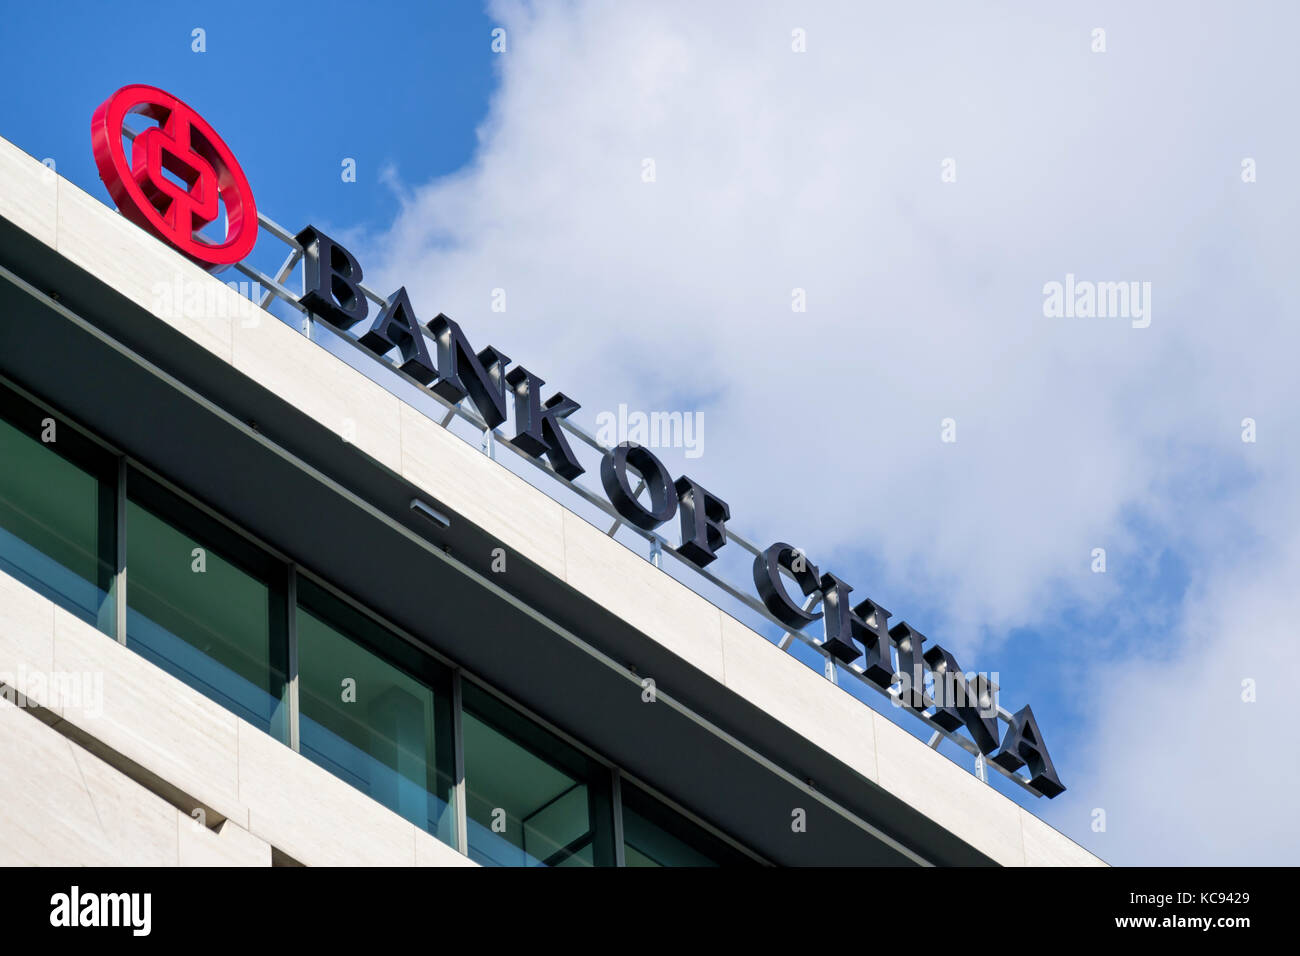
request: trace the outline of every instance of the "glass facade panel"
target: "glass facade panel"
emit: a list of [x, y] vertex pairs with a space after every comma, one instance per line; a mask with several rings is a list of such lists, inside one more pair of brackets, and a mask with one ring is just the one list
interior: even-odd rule
[[115, 463], [107, 456], [93, 454], [85, 440], [32, 405], [4, 390], [0, 394], [0, 569], [111, 636], [115, 634], [114, 585], [116, 566], [116, 501]]
[[[453, 847], [457, 845], [455, 706], [452, 671], [336, 595], [298, 574], [295, 607], [289, 601], [291, 568], [212, 516], [133, 468], [126, 470], [125, 515], [119, 516], [118, 457], [0, 384], [0, 569], [114, 637], [118, 546], [125, 555], [126, 646], [285, 744], [290, 743], [290, 676], [297, 676], [297, 740], [300, 753]], [[460, 720], [468, 845], [460, 849], [483, 865], [542, 866], [611, 866], [616, 864], [612, 770], [470, 680], [462, 679]], [[754, 859], [626, 781], [622, 785], [623, 856], [628, 866], [753, 865]], [[296, 640], [298, 673], [289, 675], [290, 633]], [[125, 542], [118, 542], [118, 518], [124, 519]]]
[[449, 674], [434, 662], [351, 607], [307, 581], [300, 581], [296, 622], [299, 669], [299, 749], [303, 755], [447, 843], [456, 846], [452, 791], [454, 767], [452, 701]]
[[625, 865], [631, 867], [701, 867], [754, 865], [754, 861], [704, 829], [635, 786], [623, 780], [621, 788]]
[[613, 865], [613, 828], [609, 770], [468, 681], [463, 686], [463, 729], [469, 856], [482, 865], [515, 866], [574, 866]]
[[286, 694], [287, 644], [286, 570], [213, 520], [133, 471], [128, 478], [127, 528], [127, 645], [155, 664], [278, 739], [288, 742]]

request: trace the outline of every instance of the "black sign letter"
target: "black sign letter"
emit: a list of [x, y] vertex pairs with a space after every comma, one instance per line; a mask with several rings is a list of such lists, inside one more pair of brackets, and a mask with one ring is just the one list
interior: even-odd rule
[[726, 544], [725, 522], [730, 518], [729, 507], [726, 502], [713, 495], [689, 477], [683, 476], [677, 479], [675, 486], [680, 509], [681, 542], [677, 551], [698, 567], [704, 567], [716, 558], [716, 551]]
[[[671, 476], [661, 461], [645, 447], [624, 441], [605, 453], [601, 463], [601, 481], [608, 497], [615, 509], [624, 520], [647, 532], [653, 530], [673, 517], [678, 505]], [[628, 465], [638, 471], [650, 493], [651, 506], [648, 510], [637, 499], [628, 476]]]
[[934, 687], [937, 707], [933, 720], [950, 732], [965, 724], [981, 753], [988, 755], [998, 748], [999, 731], [997, 714], [993, 707], [990, 688], [984, 675], [977, 675], [973, 685], [967, 682], [960, 666], [951, 653], [938, 644], [924, 654], [924, 659], [934, 675]]
[[905, 620], [889, 629], [889, 634], [898, 650], [898, 669], [902, 678], [900, 688], [902, 705], [919, 712], [925, 711], [924, 690], [923, 655], [921, 646], [926, 640], [925, 636], [911, 627]]
[[1028, 786], [1042, 795], [1053, 798], [1066, 790], [1057, 775], [1030, 706], [1027, 705], [1014, 715], [1002, 743], [1000, 752], [991, 758], [1006, 770], [1014, 771], [1028, 762], [1031, 776]]
[[436, 377], [423, 332], [418, 324], [404, 286], [390, 296], [387, 304], [370, 329], [359, 340], [359, 344], [382, 357], [396, 345], [401, 357], [400, 370], [426, 385]]
[[755, 558], [753, 569], [754, 582], [764, 604], [772, 615], [785, 625], [794, 629], [801, 629], [809, 623], [822, 617], [822, 613], [811, 614], [791, 600], [781, 579], [781, 568], [792, 574], [806, 597], [818, 591], [820, 578], [817, 568], [792, 546], [782, 541], [774, 544]]
[[[436, 343], [438, 380], [431, 389], [450, 403], [458, 402], [468, 394], [475, 407], [491, 429], [500, 425], [506, 418], [506, 381], [503, 367], [509, 363], [509, 358], [490, 347], [475, 355], [459, 325], [440, 312], [428, 325]], [[473, 374], [466, 379], [461, 373], [466, 366]]]
[[581, 407], [562, 393], [556, 393], [543, 405], [540, 399], [540, 391], [544, 381], [518, 365], [507, 374], [507, 379], [515, 394], [515, 416], [517, 433], [511, 441], [516, 447], [535, 458], [545, 454], [552, 467], [561, 476], [572, 481], [585, 471], [574, 455], [558, 421]]
[[346, 330], [365, 319], [368, 313], [368, 302], [359, 287], [362, 280], [362, 270], [356, 259], [344, 248], [310, 225], [295, 235], [295, 241], [302, 247], [304, 255], [304, 293], [300, 300], [301, 304], [334, 326]]
[[888, 688], [894, 679], [887, 625], [890, 613], [869, 599], [865, 600], [855, 608], [850, 608], [849, 595], [853, 589], [828, 571], [821, 578], [820, 585], [824, 598], [826, 640], [824, 646], [831, 655], [845, 663], [853, 663], [862, 653], [854, 642], [859, 642], [867, 649], [863, 675], [881, 688]]

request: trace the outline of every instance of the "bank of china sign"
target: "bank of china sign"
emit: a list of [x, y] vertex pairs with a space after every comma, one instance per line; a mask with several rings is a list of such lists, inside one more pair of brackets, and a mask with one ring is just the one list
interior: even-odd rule
[[[966, 675], [952, 654], [902, 621], [890, 626], [891, 613], [872, 600], [851, 601], [852, 587], [830, 572], [823, 573], [792, 545], [778, 541], [755, 556], [753, 586], [770, 615], [789, 629], [800, 631], [820, 619], [826, 632], [821, 649], [887, 693], [898, 684], [898, 702], [950, 733], [965, 728], [981, 753], [1037, 794], [1053, 797], [1064, 791], [1030, 706], [1008, 716], [1006, 733], [1000, 735], [998, 710], [987, 677]], [[249, 184], [230, 150], [204, 119], [176, 97], [151, 86], [133, 85], [119, 90], [95, 111], [92, 122], [93, 151], [100, 176], [123, 215], [213, 273], [244, 260], [256, 242], [259, 218]], [[309, 225], [295, 235], [305, 269], [301, 306], [382, 360], [395, 351], [399, 370], [453, 405], [467, 399], [491, 430], [507, 422], [507, 398], [513, 399], [516, 431], [509, 441], [521, 453], [546, 462], [556, 474], [571, 482], [583, 473], [560, 424], [581, 406], [559, 391], [542, 400], [543, 380], [490, 346], [477, 353], [458, 324], [443, 314], [421, 324], [403, 286], [394, 292], [371, 321], [361, 265], [343, 245]], [[685, 474], [675, 479], [649, 449], [626, 441], [604, 452], [599, 477], [612, 507], [622, 520], [648, 533], [678, 519], [680, 534], [677, 554], [698, 569], [707, 566], [727, 542], [728, 503]], [[133, 114], [157, 122], [133, 137], [128, 157], [124, 121]], [[227, 235], [217, 243], [200, 234], [217, 220], [224, 205]], [[644, 483], [648, 504], [633, 485], [633, 472]], [[1027, 783], [1017, 772], [1028, 765]]]

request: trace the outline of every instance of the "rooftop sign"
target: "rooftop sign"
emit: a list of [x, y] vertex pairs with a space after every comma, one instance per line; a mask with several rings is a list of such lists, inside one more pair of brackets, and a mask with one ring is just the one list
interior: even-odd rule
[[[566, 437], [566, 419], [581, 406], [560, 391], [542, 400], [543, 379], [491, 346], [476, 351], [457, 322], [441, 313], [422, 323], [403, 286], [388, 296], [372, 320], [360, 262], [343, 245], [311, 225], [283, 237], [295, 247], [281, 278], [300, 258], [304, 268], [303, 294], [296, 296], [241, 261], [255, 245], [259, 220], [248, 183], [229, 149], [199, 115], [172, 95], [148, 86], [127, 86], [108, 99], [93, 115], [92, 140], [100, 175], [123, 215], [213, 272], [235, 263], [298, 307], [325, 322], [383, 363], [394, 352], [397, 371], [454, 407], [468, 401], [490, 432], [505, 424], [512, 401], [515, 433], [503, 441], [568, 484], [585, 472]], [[891, 612], [871, 599], [852, 600], [853, 587], [829, 571], [823, 572], [792, 544], [780, 542], [754, 549], [753, 586], [767, 617], [796, 633], [821, 620], [825, 633], [818, 649], [949, 737], [964, 728], [978, 753], [1031, 792], [1052, 798], [1064, 791], [1030, 706], [1011, 714], [996, 705], [996, 689], [984, 675], [965, 672], [950, 652], [902, 620], [890, 627]], [[603, 450], [599, 477], [613, 515], [648, 535], [675, 520], [680, 540], [672, 553], [701, 572], [735, 536], [725, 527], [731, 516], [729, 504], [688, 475], [674, 476], [650, 449], [627, 441]], [[227, 236], [215, 244], [200, 233], [218, 219], [218, 204], [225, 204]], [[159, 123], [135, 135], [124, 128], [124, 119], [136, 113]], [[134, 135], [132, 157], [127, 161], [123, 139]], [[1028, 780], [1017, 772], [1028, 765]]]

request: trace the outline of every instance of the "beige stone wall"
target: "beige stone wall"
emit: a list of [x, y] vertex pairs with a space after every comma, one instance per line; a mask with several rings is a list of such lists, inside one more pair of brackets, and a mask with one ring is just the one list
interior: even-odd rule
[[[306, 865], [473, 865], [467, 858], [8, 576], [0, 572], [0, 670], [20, 693], [33, 690], [32, 707], [0, 702], [0, 864], [271, 865], [272, 850]], [[51, 688], [59, 685], [90, 690], [62, 697]]]

